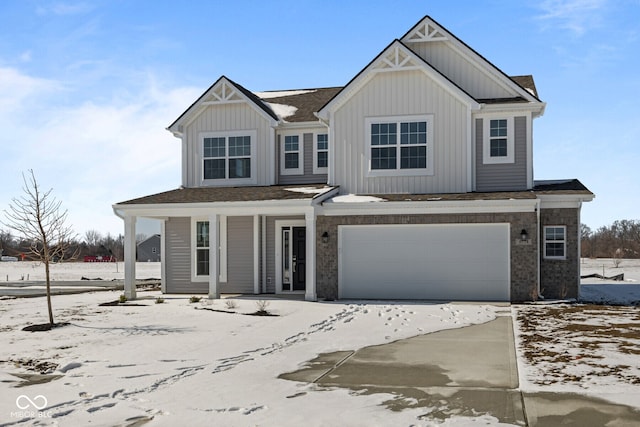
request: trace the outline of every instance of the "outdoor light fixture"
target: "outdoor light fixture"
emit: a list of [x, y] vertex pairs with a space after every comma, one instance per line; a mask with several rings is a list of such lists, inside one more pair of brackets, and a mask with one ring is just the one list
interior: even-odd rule
[[522, 229], [521, 234], [521, 240], [524, 241], [528, 240], [528, 234], [526, 230], [524, 229]]
[[329, 235], [327, 231], [326, 231], [321, 235], [323, 243], [328, 243], [329, 237]]

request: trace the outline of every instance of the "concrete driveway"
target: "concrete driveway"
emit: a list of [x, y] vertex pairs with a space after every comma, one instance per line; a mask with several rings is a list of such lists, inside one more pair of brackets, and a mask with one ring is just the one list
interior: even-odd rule
[[503, 423], [534, 427], [579, 426], [640, 426], [640, 413], [632, 408], [574, 394], [542, 393], [529, 394], [518, 391], [518, 378], [512, 319], [508, 309], [503, 314], [488, 323], [457, 329], [447, 330], [353, 351], [338, 352], [322, 355], [311, 361], [303, 370], [279, 376], [285, 379], [315, 383], [326, 386], [347, 388], [368, 394], [377, 393], [390, 393], [398, 397], [384, 403], [392, 410], [425, 407], [425, 419], [444, 420], [454, 415], [470, 417], [488, 413]]

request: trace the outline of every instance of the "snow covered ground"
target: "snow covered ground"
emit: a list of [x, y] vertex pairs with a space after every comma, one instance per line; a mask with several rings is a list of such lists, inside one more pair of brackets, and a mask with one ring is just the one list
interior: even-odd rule
[[[392, 412], [382, 403], [395, 397], [387, 394], [365, 395], [343, 389], [328, 389], [310, 384], [277, 379], [279, 374], [294, 371], [319, 354], [365, 347], [426, 333], [490, 321], [504, 308], [481, 304], [440, 304], [376, 302], [348, 303], [338, 302], [314, 303], [269, 298], [267, 310], [278, 316], [264, 317], [245, 315], [256, 311], [258, 298], [240, 297], [234, 299], [238, 306], [229, 313], [225, 300], [190, 302], [188, 296], [165, 295], [163, 304], [154, 303], [160, 292], [141, 292], [139, 305], [99, 306], [117, 299], [121, 292], [109, 291], [52, 297], [56, 321], [70, 324], [47, 332], [22, 332], [26, 325], [47, 322], [45, 298], [0, 300], [0, 425], [139, 425], [148, 419], [151, 426], [196, 425], [328, 425], [505, 426], [492, 417], [483, 414], [475, 418], [454, 417], [444, 421], [420, 419], [430, 408], [421, 408]], [[526, 391], [574, 391], [640, 407], [640, 363], [639, 318], [637, 307], [619, 307], [557, 304], [512, 306], [516, 327], [521, 388]], [[634, 288], [640, 268], [624, 262], [619, 267], [630, 281], [612, 286], [629, 286], [610, 293], [618, 300], [633, 299], [626, 290]], [[108, 266], [93, 264], [80, 274], [108, 278]], [[78, 280], [78, 276], [67, 279], [61, 268], [58, 280]], [[46, 401], [42, 411], [35, 410]]]
[[[112, 263], [102, 263], [66, 262], [64, 263], [55, 263], [50, 265], [50, 276], [52, 281], [77, 281], [84, 277], [92, 279], [100, 278], [104, 280], [124, 280], [124, 262]], [[4, 282], [27, 281], [40, 281], [45, 280], [45, 274], [44, 265], [39, 262], [26, 261], [22, 262], [0, 262], [0, 285]], [[136, 265], [136, 279], [160, 278], [161, 264], [158, 262], [138, 262]]]

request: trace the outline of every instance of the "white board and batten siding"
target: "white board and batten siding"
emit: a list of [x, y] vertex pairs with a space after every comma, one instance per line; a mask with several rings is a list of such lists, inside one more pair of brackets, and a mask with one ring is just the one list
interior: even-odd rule
[[[471, 61], [450, 46], [449, 42], [441, 41], [409, 43], [409, 47], [429, 63], [439, 70], [451, 80], [476, 99], [484, 99], [507, 98], [516, 96], [515, 92], [506, 88], [502, 85], [498, 84], [495, 77], [484, 71], [486, 66], [484, 63], [480, 68], [475, 61]], [[496, 70], [496, 75], [499, 74]]]
[[377, 225], [339, 226], [338, 232], [339, 256], [339, 297], [349, 299], [409, 299], [510, 301], [510, 261], [509, 224], [482, 224]]
[[[191, 187], [201, 186], [203, 177], [202, 166], [202, 134], [209, 132], [251, 131], [256, 133], [256, 154], [252, 153], [252, 160], [257, 162], [256, 166], [257, 180], [255, 185], [269, 185], [271, 177], [271, 167], [270, 162], [272, 158], [269, 147], [272, 129], [267, 119], [246, 103], [233, 103], [208, 106], [190, 123], [186, 127], [185, 133], [186, 151], [183, 155], [183, 161], [187, 171], [186, 176], [186, 186]], [[220, 180], [220, 185], [231, 185], [228, 181]]]
[[[421, 71], [413, 70], [377, 74], [370, 81], [334, 113], [335, 151], [332, 157], [335, 163], [335, 183], [340, 183], [341, 193], [368, 194], [403, 193], [452, 193], [468, 191], [468, 116], [468, 107]], [[434, 141], [428, 141], [434, 144], [434, 175], [367, 177], [369, 170], [368, 153], [369, 145], [366, 139], [366, 118], [413, 115], [433, 115]]]

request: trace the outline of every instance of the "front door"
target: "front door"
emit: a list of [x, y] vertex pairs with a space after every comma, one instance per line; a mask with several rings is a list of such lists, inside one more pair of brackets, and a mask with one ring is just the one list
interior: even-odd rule
[[286, 292], [289, 291], [305, 291], [306, 263], [306, 231], [305, 227], [282, 227], [282, 250], [283, 254], [282, 259], [282, 290]]

